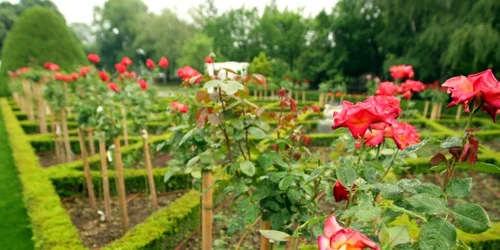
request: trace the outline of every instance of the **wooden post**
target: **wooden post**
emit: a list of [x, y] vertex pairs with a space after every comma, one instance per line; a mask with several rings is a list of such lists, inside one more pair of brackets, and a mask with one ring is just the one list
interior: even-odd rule
[[30, 82], [29, 82], [25, 80], [23, 82], [23, 87], [25, 99], [25, 106], [27, 110], [25, 111], [27, 114], [28, 120], [35, 120], [35, 117], [33, 107], [32, 93], [31, 86]]
[[124, 233], [128, 231], [129, 226], [128, 213], [127, 211], [126, 196], [125, 186], [123, 172], [123, 167], [121, 149], [120, 140], [119, 136], [114, 139], [115, 150], [116, 170], [116, 176], [118, 187], [118, 191], [120, 207], [122, 218], [122, 223], [123, 231]]
[[[260, 250], [269, 250], [270, 248], [270, 243], [269, 239], [265, 238], [261, 233], [260, 240]], [[267, 221], [262, 221], [260, 225], [260, 229], [263, 230], [271, 230], [271, 225], [269, 220], [265, 220]]]
[[211, 187], [213, 182], [213, 176], [211, 171], [202, 171], [202, 192], [204, 192], [202, 199], [202, 250], [212, 250], [212, 228], [213, 206], [213, 187]]
[[68, 162], [69, 161], [72, 159], [72, 155], [70, 142], [68, 129], [67, 122], [66, 112], [64, 108], [62, 109], [61, 110], [61, 117], [62, 129], [64, 144], [66, 161]]
[[302, 92], [302, 102], [305, 103], [306, 99], [306, 92], [304, 89]]
[[257, 100], [258, 96], [258, 91], [256, 87], [253, 92], [254, 99], [255, 97]]
[[46, 110], [45, 103], [44, 103], [42, 91], [43, 91], [43, 86], [41, 83], [37, 83], [33, 86], [35, 86], [35, 94], [37, 103], [38, 117], [40, 133], [44, 134], [48, 132], [47, 129], [46, 114]]
[[294, 98], [297, 102], [299, 99], [299, 92], [297, 89], [295, 92], [295, 96], [294, 97], [296, 98]]
[[322, 107], [325, 105], [324, 94], [325, 93], [320, 92], [319, 95], [319, 99], [318, 103], [319, 101], [319, 106]]
[[93, 210], [97, 210], [96, 201], [94, 190], [94, 186], [93, 185], [91, 172], [88, 160], [88, 158], [86, 146], [83, 129], [80, 126], [78, 129], [79, 142], [80, 146], [81, 155], [83, 162], [84, 172], [86, 181], [87, 189], [89, 197], [89, 201], [90, 205]]
[[54, 140], [55, 150], [57, 160], [59, 163], [62, 162], [64, 157], [61, 151], [60, 134], [60, 129], [59, 125], [57, 121], [54, 113], [52, 113], [51, 116], [51, 129], [54, 136]]
[[270, 99], [274, 98], [275, 94], [275, 90], [272, 90], [271, 93]]
[[99, 148], [101, 167], [101, 171], [103, 186], [104, 205], [105, 215], [106, 220], [109, 220], [111, 217], [111, 198], [109, 185], [107, 159], [105, 141], [105, 137], [104, 132], [101, 137], [99, 139]]
[[340, 103], [343, 103], [344, 99], [344, 93], [341, 93], [340, 98]]
[[123, 126], [123, 130], [124, 142], [125, 146], [129, 146], [128, 137], [128, 128], [127, 124], [126, 111], [124, 106], [122, 103], [121, 108], [122, 122]]
[[425, 101], [424, 109], [423, 114], [424, 117], [427, 117], [428, 109], [429, 109], [430, 101]]
[[159, 208], [158, 204], [156, 191], [151, 160], [148, 141], [147, 142], [148, 134], [147, 132], [144, 128], [142, 131], [143, 146], [144, 154], [144, 159], [146, 171], [147, 173], [150, 190], [153, 206], [155, 210]]
[[439, 120], [441, 116], [442, 111], [442, 107], [443, 105], [444, 104], [440, 103], [438, 105], [437, 115], [437, 119]]
[[459, 122], [461, 115], [462, 111], [462, 107], [463, 109], [462, 105], [458, 105], [456, 116], [455, 118], [456, 122]]
[[434, 120], [436, 119], [437, 109], [437, 104], [433, 104], [432, 107], [431, 111], [430, 120]]
[[92, 129], [88, 129], [87, 131], [88, 141], [90, 152], [90, 154], [91, 156], [96, 154], [95, 146], [94, 141], [95, 143], [94, 138], [93, 131]]
[[262, 90], [259, 90], [259, 100], [265, 99], [264, 98], [264, 90], [260, 89]]

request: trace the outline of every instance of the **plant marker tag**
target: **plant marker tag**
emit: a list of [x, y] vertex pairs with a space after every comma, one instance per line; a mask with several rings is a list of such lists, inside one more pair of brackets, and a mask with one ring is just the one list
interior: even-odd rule
[[97, 211], [97, 212], [100, 216], [100, 221], [105, 221], [106, 219], [105, 214], [100, 210]]
[[113, 150], [115, 146], [113, 145], [112, 145], [108, 148], [107, 153], [108, 161], [110, 162], [114, 162], [113, 161], [111, 150]]

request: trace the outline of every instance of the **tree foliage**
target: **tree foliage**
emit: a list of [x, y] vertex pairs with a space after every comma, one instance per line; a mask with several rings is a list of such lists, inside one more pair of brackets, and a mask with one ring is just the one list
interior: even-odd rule
[[186, 41], [182, 47], [182, 55], [179, 59], [178, 65], [181, 67], [188, 65], [196, 69], [202, 73], [205, 69], [205, 64], [204, 60], [206, 56], [208, 56], [212, 49], [213, 40], [209, 37], [203, 33], [197, 33]]
[[250, 64], [249, 69], [249, 73], [254, 73], [261, 74], [267, 77], [272, 76], [273, 74], [273, 69], [265, 53], [266, 52], [260, 52], [258, 56], [253, 58], [252, 62]]
[[[60, 66], [62, 70], [68, 71], [73, 70], [75, 66], [85, 63], [86, 59], [85, 55], [67, 26], [61, 16], [49, 9], [42, 7], [33, 7], [22, 14], [14, 25], [12, 29], [5, 40], [2, 50], [2, 60], [0, 82], [7, 83], [7, 71], [11, 70], [15, 70], [21, 67], [32, 65], [41, 65], [45, 62], [57, 62]], [[7, 88], [2, 87], [4, 95]]]

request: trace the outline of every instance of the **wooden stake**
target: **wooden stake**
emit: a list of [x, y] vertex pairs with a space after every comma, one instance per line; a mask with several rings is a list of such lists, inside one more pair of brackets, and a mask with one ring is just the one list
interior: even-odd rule
[[66, 112], [64, 108], [61, 111], [61, 116], [62, 128], [64, 144], [65, 151], [66, 161], [70, 161], [72, 159], [72, 155], [70, 142], [68, 129], [67, 122]]
[[259, 90], [259, 99], [262, 100], [264, 95], [264, 90]]
[[275, 94], [275, 91], [273, 90], [272, 89], [270, 99], [274, 98]]
[[344, 100], [344, 95], [345, 94], [341, 93], [340, 98], [340, 103], [342, 104]]
[[[260, 250], [269, 250], [270, 248], [270, 243], [269, 239], [265, 238], [261, 233], [260, 240]], [[271, 225], [269, 220], [264, 221], [264, 219], [261, 223], [260, 228], [262, 230], [269, 230], [271, 229]]]
[[458, 105], [457, 111], [455, 119], [457, 122], [459, 121], [461, 116], [463, 106], [462, 108], [462, 105]]
[[204, 192], [202, 199], [202, 250], [212, 250], [212, 228], [213, 206], [213, 187], [211, 187], [213, 182], [213, 176], [211, 171], [203, 171], [202, 176], [202, 192]]
[[95, 146], [94, 141], [95, 143], [94, 138], [93, 131], [92, 129], [88, 129], [87, 131], [88, 141], [90, 152], [90, 154], [91, 156], [96, 154]]
[[319, 96], [319, 106], [322, 107], [325, 105], [324, 96], [325, 98], [324, 93], [320, 93]]
[[254, 93], [253, 94], [254, 98], [258, 98], [258, 90], [256, 89], [254, 89]]
[[295, 91], [295, 98], [294, 98], [297, 102], [299, 98], [299, 91], [297, 91], [299, 90]]
[[62, 162], [64, 157], [63, 156], [61, 150], [60, 137], [58, 129], [57, 131], [58, 124], [54, 113], [52, 113], [51, 116], [51, 130], [53, 134], [54, 138], [55, 151], [57, 160], [57, 162]]
[[121, 149], [120, 140], [119, 136], [114, 139], [115, 150], [116, 170], [116, 172], [117, 176], [116, 176], [118, 187], [118, 191], [120, 207], [122, 218], [122, 223], [123, 231], [124, 233], [128, 231], [129, 226], [128, 211], [127, 213], [126, 195], [125, 186], [123, 172], [123, 167]]
[[125, 146], [129, 146], [128, 137], [128, 128], [127, 124], [126, 111], [124, 106], [122, 103], [121, 108], [122, 122], [123, 126], [123, 130], [124, 142]]
[[43, 92], [42, 94], [43, 89], [43, 85], [40, 83], [36, 83], [35, 86], [35, 93], [37, 104], [38, 113], [38, 117], [40, 133], [44, 134], [48, 132], [47, 130], [46, 113], [46, 109], [45, 104], [43, 98]]
[[143, 145], [145, 166], [148, 178], [148, 179], [150, 190], [153, 206], [155, 210], [159, 208], [158, 204], [156, 191], [151, 160], [148, 141], [147, 142], [148, 134], [147, 132], [144, 128], [142, 131]]
[[424, 117], [427, 117], [427, 115], [429, 107], [430, 102], [429, 101], [425, 101], [424, 109], [423, 114]]
[[88, 160], [88, 158], [86, 146], [83, 129], [79, 127], [78, 130], [79, 141], [80, 147], [81, 155], [83, 162], [84, 171], [89, 198], [89, 202], [92, 209], [97, 211], [96, 200], [94, 191], [94, 187], [93, 185], [91, 172]]
[[437, 110], [437, 106], [438, 105], [434, 104], [433, 103], [430, 117], [430, 120], [435, 120], [436, 118]]
[[106, 220], [110, 221], [109, 220], [111, 217], [111, 198], [109, 185], [108, 172], [107, 159], [105, 141], [105, 137], [104, 132], [103, 134], [99, 139], [99, 148], [101, 167], [101, 171], [103, 186], [104, 205], [105, 215]]
[[305, 103], [306, 99], [306, 92], [304, 89], [302, 92], [302, 102]]
[[442, 110], [442, 108], [443, 104], [441, 103], [438, 104], [437, 119], [439, 120], [441, 116]]
[[29, 82], [25, 80], [23, 82], [23, 87], [25, 98], [25, 105], [27, 110], [25, 111], [27, 114], [28, 120], [35, 120], [35, 117], [33, 107], [33, 103], [31, 86], [30, 82]]

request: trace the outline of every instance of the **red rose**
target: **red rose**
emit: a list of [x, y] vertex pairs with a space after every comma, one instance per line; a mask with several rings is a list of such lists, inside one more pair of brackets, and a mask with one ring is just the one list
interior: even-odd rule
[[125, 77], [130, 78], [136, 78], [136, 76], [137, 76], [135, 72], [131, 71], [133, 72], [125, 72]]
[[75, 72], [74, 71], [71, 75], [72, 80], [77, 80], [79, 78], [79, 74]]
[[379, 248], [375, 242], [369, 238], [358, 231], [350, 228], [343, 228], [336, 220], [335, 215], [331, 215], [325, 222], [324, 227], [324, 235], [318, 235], [318, 246], [319, 250], [335, 250], [339, 249], [346, 250], [360, 250], [368, 248], [375, 250], [379, 250]]
[[188, 108], [187, 104], [181, 104], [183, 105], [179, 105], [178, 110], [182, 113], [186, 113], [188, 112]]
[[333, 188], [333, 194], [336, 202], [339, 202], [343, 200], [349, 200], [349, 190], [344, 186], [343, 186], [341, 182], [337, 180]]
[[46, 62], [44, 65], [45, 68], [52, 71], [59, 71], [60, 69], [60, 67], [56, 64], [50, 62]]
[[107, 82], [109, 81], [109, 77], [107, 73], [103, 71], [100, 71], [98, 74], [98, 75], [101, 79], [103, 82]]
[[481, 109], [490, 115], [496, 123], [496, 116], [497, 112], [500, 108], [500, 84], [493, 74], [490, 68], [487, 70], [471, 75], [467, 77], [463, 76], [454, 77], [447, 80], [442, 86], [448, 88], [447, 92], [451, 93], [452, 101], [448, 104], [447, 108], [460, 104], [464, 105], [467, 112], [469, 111], [469, 104], [476, 98], [483, 103]]
[[205, 59], [205, 63], [209, 64], [213, 63], [213, 59], [209, 56], [208, 55]]
[[418, 134], [413, 126], [407, 123], [405, 123], [393, 122], [391, 126], [392, 126], [393, 130], [393, 138], [398, 148], [402, 150], [406, 148], [406, 147], [417, 143], [420, 142], [419, 134]]
[[422, 82], [409, 79], [402, 83], [402, 84], [398, 90], [399, 93], [403, 95], [406, 99], [410, 99], [412, 94], [413, 93], [417, 93], [421, 92], [425, 89], [425, 85]]
[[411, 65], [398, 65], [394, 66], [391, 66], [390, 69], [391, 76], [395, 79], [412, 78], [414, 77], [414, 73], [413, 68]]
[[108, 89], [114, 91], [114, 92], [118, 92], [120, 91], [120, 87], [115, 83], [112, 82], [108, 84]]
[[117, 72], [118, 71], [120, 73], [125, 73], [126, 71], [126, 66], [124, 64], [118, 63], [119, 64], [115, 64], [115, 68]]
[[167, 58], [163, 57], [161, 57], [158, 63], [159, 67], [163, 68], [167, 68], [169, 66], [169, 62]]
[[138, 82], [140, 86], [143, 90], [147, 90], [147, 82], [145, 80], [141, 79], [138, 81]]
[[146, 66], [152, 70], [154, 70], [155, 66], [156, 66], [154, 61], [150, 59], [147, 59], [146, 62]]
[[91, 68], [92, 67], [86, 66], [82, 67], [80, 69], [80, 76], [84, 77], [90, 72]]
[[122, 58], [121, 63], [123, 65], [126, 67], [132, 65], [133, 63], [133, 61], [128, 57], [126, 56]]
[[93, 63], [99, 63], [100, 61], [100, 57], [96, 54], [89, 54], [88, 56], [88, 60]]
[[395, 84], [391, 82], [385, 81], [386, 82], [381, 82], [378, 88], [375, 93], [376, 95], [380, 95], [393, 96], [396, 91], [397, 89], [398, 91], [398, 86]]
[[59, 73], [55, 73], [54, 76], [55, 79], [61, 81], [67, 82], [71, 82], [72, 80], [71, 76], [66, 75]]
[[[178, 70], [178, 75], [183, 81], [187, 81], [192, 78], [198, 76], [200, 76], [200, 73], [194, 69], [188, 66], [186, 66]], [[201, 79], [202, 78], [198, 78], [195, 83], [198, 83]]]

